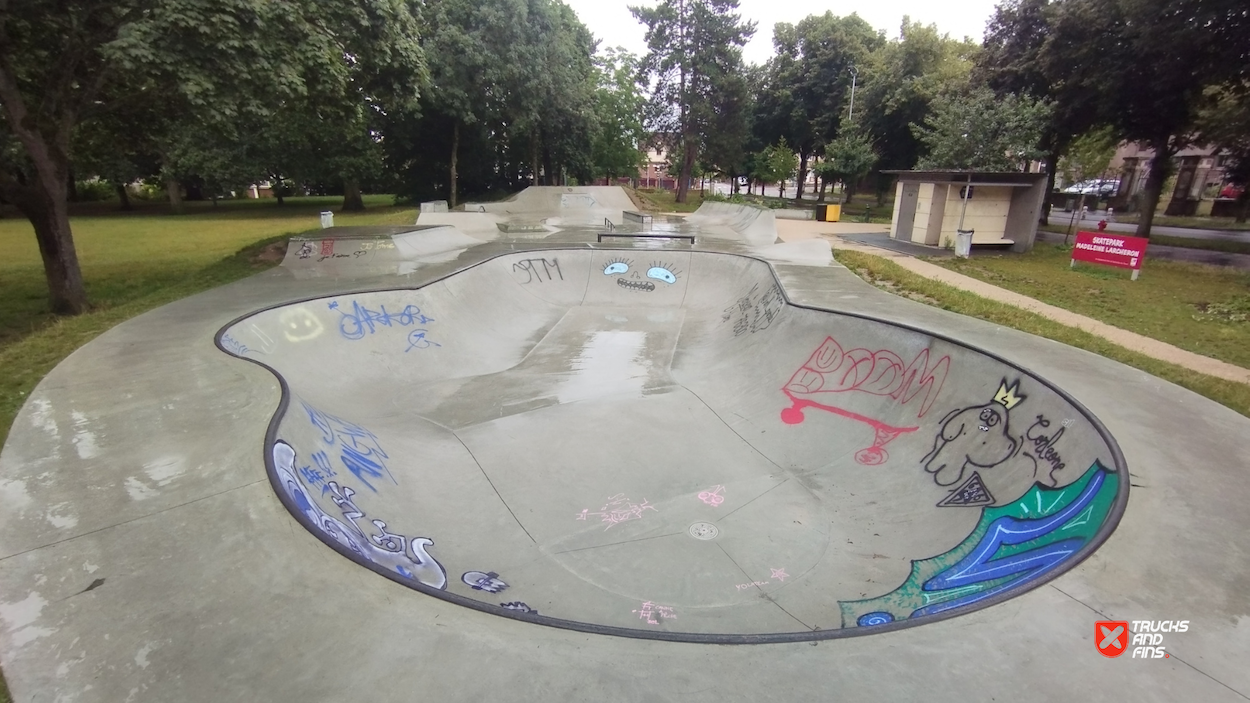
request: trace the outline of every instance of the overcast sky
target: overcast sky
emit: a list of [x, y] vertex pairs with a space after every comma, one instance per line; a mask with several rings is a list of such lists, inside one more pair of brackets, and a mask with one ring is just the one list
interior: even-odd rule
[[[764, 63], [772, 54], [772, 28], [778, 22], [796, 23], [808, 15], [830, 11], [839, 16], [856, 12], [870, 24], [886, 32], [887, 37], [896, 37], [904, 15], [910, 16], [913, 21], [936, 24], [941, 31], [955, 38], [970, 37], [980, 43], [986, 23], [993, 11], [995, 0], [877, 0], [867, 3], [855, 3], [844, 0], [740, 0], [739, 8], [743, 18], [757, 22], [756, 34], [745, 50], [745, 59], [750, 63]], [[654, 0], [636, 0], [629, 2], [618, 0], [564, 0], [578, 15], [582, 21], [601, 42], [600, 47], [622, 46], [636, 54], [645, 53], [643, 27], [633, 17], [627, 8], [631, 4], [655, 5]]]

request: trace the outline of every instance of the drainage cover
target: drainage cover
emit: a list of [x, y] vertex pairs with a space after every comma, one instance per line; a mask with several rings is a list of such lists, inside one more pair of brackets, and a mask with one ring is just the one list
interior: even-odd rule
[[688, 531], [691, 536], [700, 540], [711, 540], [717, 537], [719, 533], [719, 529], [713, 524], [705, 522], [696, 522], [689, 527]]

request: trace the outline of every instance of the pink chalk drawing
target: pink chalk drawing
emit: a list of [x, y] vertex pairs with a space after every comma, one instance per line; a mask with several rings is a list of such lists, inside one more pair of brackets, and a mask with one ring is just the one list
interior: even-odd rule
[[735, 588], [739, 591], [745, 590], [753, 587], [762, 586], [768, 585], [769, 581], [754, 581], [749, 583], [743, 584], [737, 584]]
[[576, 515], [577, 520], [586, 520], [588, 516], [593, 515], [601, 516], [601, 523], [606, 523], [605, 531], [615, 525], [624, 522], [641, 519], [645, 510], [658, 511], [654, 506], [649, 505], [648, 501], [644, 499], [641, 503], [633, 503], [622, 493], [609, 498], [600, 511], [594, 512], [585, 509]]
[[879, 465], [887, 461], [889, 456], [884, 447], [899, 435], [916, 431], [919, 426], [893, 426], [863, 414], [832, 404], [837, 397], [852, 399], [849, 394], [856, 393], [891, 398], [901, 405], [907, 405], [917, 398], [922, 398], [915, 411], [918, 419], [926, 414], [939, 394], [949, 371], [950, 359], [945, 355], [930, 365], [928, 348], [921, 350], [910, 364], [905, 364], [900, 356], [887, 350], [872, 351], [862, 348], [846, 350], [832, 337], [827, 337], [781, 390], [791, 400], [791, 406], [781, 410], [781, 420], [787, 424], [796, 425], [805, 421], [803, 409], [812, 407], [868, 425], [875, 431], [872, 446], [859, 450], [855, 455], [856, 462], [865, 465]]
[[639, 618], [645, 620], [648, 624], [655, 625], [659, 624], [659, 619], [677, 619], [672, 607], [658, 605], [646, 600], [646, 602], [642, 603], [640, 608], [630, 612], [638, 614]]
[[784, 568], [777, 569], [770, 567], [771, 572], [771, 578], [775, 578], [779, 581], [784, 582], [789, 576], [786, 572]]
[[705, 503], [714, 507], [721, 505], [724, 501], [724, 497], [720, 493], [726, 488], [722, 485], [718, 485], [708, 491], [703, 491], [698, 494], [698, 498]]

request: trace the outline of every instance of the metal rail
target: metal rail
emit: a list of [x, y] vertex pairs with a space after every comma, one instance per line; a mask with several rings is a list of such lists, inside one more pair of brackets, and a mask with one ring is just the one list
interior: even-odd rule
[[684, 234], [667, 234], [645, 233], [607, 232], [598, 233], [598, 242], [602, 244], [604, 237], [621, 237], [651, 239], [681, 239], [688, 240], [691, 246], [695, 246], [695, 236]]

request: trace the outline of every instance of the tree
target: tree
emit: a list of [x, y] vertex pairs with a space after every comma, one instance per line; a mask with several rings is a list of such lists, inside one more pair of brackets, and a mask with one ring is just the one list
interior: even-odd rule
[[784, 181], [795, 175], [798, 165], [798, 158], [783, 138], [778, 144], [766, 146], [761, 152], [756, 154], [753, 160], [753, 177], [763, 184], [772, 183], [782, 183], [781, 188], [784, 192]]
[[[856, 114], [863, 114], [863, 126], [871, 137], [879, 154], [878, 169], [911, 169], [921, 157], [922, 145], [911, 128], [911, 124], [922, 124], [929, 112], [932, 101], [950, 85], [966, 85], [978, 47], [970, 42], [954, 40], [938, 31], [935, 26], [918, 24], [905, 17], [898, 38], [887, 42], [871, 54], [860, 72], [860, 84], [856, 99]], [[878, 199], [882, 199], [889, 186], [889, 179], [880, 175], [877, 180]]]
[[[1104, 119], [1099, 92], [1072, 79], [1087, 70], [1075, 60], [1078, 55], [1055, 43], [1055, 28], [1058, 5], [1048, 0], [1006, 0], [997, 6], [987, 28], [982, 50], [978, 55], [973, 74], [974, 83], [987, 85], [999, 95], [1024, 94], [1049, 101], [1053, 108], [1041, 141], [1047, 173], [1047, 193], [1053, 190], [1059, 159], [1076, 137], [1087, 132]], [[1044, 225], [1048, 220], [1048, 210], [1043, 207], [1038, 220]]]
[[767, 129], [763, 137], [768, 142], [784, 136], [799, 155], [798, 180], [795, 198], [801, 200], [810, 161], [836, 135], [847, 112], [846, 101], [850, 91], [853, 70], [867, 59], [868, 55], [884, 43], [884, 37], [856, 14], [838, 18], [828, 11], [822, 15], [810, 15], [795, 25], [780, 23], [774, 27], [774, 45], [778, 54], [769, 63], [769, 98], [772, 115], [764, 123]]
[[1236, 222], [1245, 222], [1250, 211], [1250, 90], [1243, 84], [1240, 91], [1230, 86], [1211, 87], [1206, 93], [1207, 103], [1199, 113], [1197, 123], [1199, 141], [1219, 148], [1224, 153], [1225, 181], [1242, 188], [1237, 200]]
[[[1069, 182], [1079, 182], [1105, 175], [1116, 150], [1117, 141], [1112, 130], [1107, 126], [1081, 136], [1072, 141], [1063, 157], [1058, 161], [1058, 168]], [[1069, 224], [1069, 237], [1077, 214], [1083, 211], [1084, 205], [1085, 193], [1081, 193], [1072, 219]]]
[[825, 160], [818, 167], [821, 176], [827, 181], [841, 180], [848, 203], [853, 195], [855, 185], [873, 169], [878, 157], [870, 138], [857, 128], [844, 129], [840, 136], [825, 147]]
[[640, 63], [640, 77], [651, 92], [647, 124], [666, 144], [668, 152], [677, 156], [680, 165], [676, 201], [685, 203], [694, 166], [715, 124], [715, 105], [720, 104], [728, 81], [742, 72], [741, 49], [754, 32], [754, 23], [742, 21], [736, 12], [739, 0], [663, 0], [654, 7], [631, 7], [631, 12], [646, 28], [647, 53]]
[[623, 176], [635, 176], [647, 157], [640, 147], [647, 136], [641, 119], [645, 101], [636, 83], [637, 57], [617, 47], [595, 57], [595, 80], [594, 107], [595, 121], [591, 155], [595, 178], [613, 179]]
[[[473, 151], [471, 188], [516, 187], [522, 175], [531, 183], [556, 183], [564, 171], [591, 177], [595, 106], [594, 89], [593, 38], [569, 7], [551, 0], [431, 0], [426, 6], [427, 28], [423, 45], [430, 66], [431, 84], [420, 115], [407, 115], [400, 140], [411, 149], [390, 150], [392, 163], [402, 171], [418, 174], [436, 164], [447, 172], [446, 189], [410, 182], [409, 189], [428, 194], [443, 193], [453, 207], [458, 201], [461, 182], [461, 151]], [[444, 157], [424, 152], [431, 141], [443, 150]]]
[[81, 125], [111, 111], [124, 95], [133, 100], [160, 100], [166, 91], [173, 91], [195, 119], [227, 121], [269, 114], [280, 101], [307, 95], [342, 95], [349, 89], [355, 56], [347, 49], [364, 45], [347, 41], [358, 33], [372, 36], [377, 51], [394, 57], [404, 53], [380, 40], [388, 26], [415, 26], [408, 5], [390, 0], [231, 0], [227, 3], [204, 0], [118, 0], [106, 4], [79, 0], [27, 0], [0, 4], [0, 132], [12, 148], [0, 149], [0, 195], [17, 206], [33, 224], [48, 280], [51, 310], [61, 314], [77, 314], [86, 310], [87, 300], [69, 222], [67, 198], [75, 135]]
[[1039, 145], [1051, 108], [1047, 103], [1025, 96], [1009, 95], [1001, 99], [986, 87], [944, 92], [934, 101], [932, 111], [923, 124], [913, 126], [916, 135], [928, 152], [918, 163], [921, 169], [947, 169], [993, 171], [1024, 171], [1028, 163], [1045, 155]]
[[1165, 182], [1170, 174], [1174, 155], [1194, 141], [1197, 116], [1206, 86], [1221, 83], [1246, 73], [1245, 62], [1230, 65], [1230, 59], [1246, 46], [1246, 39], [1229, 37], [1233, 49], [1217, 40], [1227, 31], [1220, 23], [1226, 21], [1235, 27], [1245, 27], [1245, 8], [1219, 0], [1065, 0], [1056, 6], [1052, 37], [1047, 42], [1046, 53], [1080, 67], [1081, 71], [1065, 77], [1074, 90], [1090, 92], [1098, 98], [1098, 112], [1121, 140], [1141, 143], [1153, 151], [1142, 199], [1137, 236], [1148, 237]]

